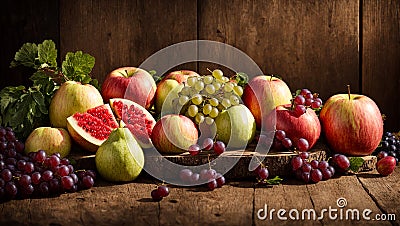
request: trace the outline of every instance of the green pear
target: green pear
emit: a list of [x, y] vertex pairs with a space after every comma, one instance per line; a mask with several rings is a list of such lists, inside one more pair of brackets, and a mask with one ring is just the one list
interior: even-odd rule
[[142, 149], [131, 133], [128, 128], [118, 128], [111, 132], [109, 137], [98, 149], [96, 153], [95, 160], [97, 170], [102, 177], [106, 180], [116, 182], [125, 182], [132, 181], [138, 177], [144, 166], [144, 154]]

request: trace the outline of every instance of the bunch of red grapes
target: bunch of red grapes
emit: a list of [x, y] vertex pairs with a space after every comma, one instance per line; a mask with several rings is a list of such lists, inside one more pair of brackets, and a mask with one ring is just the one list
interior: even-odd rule
[[302, 89], [295, 94], [297, 94], [293, 99], [292, 105], [292, 109], [296, 116], [300, 116], [306, 112], [307, 107], [314, 109], [312, 110], [317, 110], [321, 108], [323, 103], [322, 99], [319, 98], [317, 93], [313, 94], [310, 90], [306, 89]]
[[291, 163], [292, 169], [297, 179], [301, 180], [306, 183], [317, 183], [322, 180], [327, 180], [333, 177], [337, 173], [343, 173], [347, 171], [350, 166], [350, 162], [348, 158], [344, 155], [339, 154], [335, 154], [327, 163], [327, 161], [309, 160], [309, 152], [300, 152], [296, 157], [292, 158]]
[[188, 152], [193, 156], [197, 155], [201, 152], [204, 151], [208, 151], [213, 150], [215, 154], [219, 155], [223, 153], [225, 151], [226, 147], [225, 143], [224, 143], [221, 141], [215, 141], [214, 143], [214, 140], [210, 138], [205, 138], [202, 142], [201, 144], [194, 144], [190, 146]]
[[24, 156], [24, 144], [17, 140], [12, 129], [8, 127], [6, 128], [0, 127], [0, 200], [8, 200], [17, 198], [40, 197], [44, 197], [56, 195], [66, 192], [75, 192], [81, 189], [87, 189], [93, 187], [96, 176], [95, 171], [89, 170], [75, 170], [67, 158], [61, 158], [58, 153], [48, 156], [44, 150], [40, 150], [37, 152], [32, 152]]

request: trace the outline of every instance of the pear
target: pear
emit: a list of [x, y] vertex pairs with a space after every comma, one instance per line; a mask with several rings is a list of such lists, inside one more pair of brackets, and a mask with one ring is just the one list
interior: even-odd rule
[[128, 128], [118, 128], [111, 132], [109, 137], [98, 149], [96, 153], [95, 160], [97, 170], [102, 177], [106, 180], [114, 182], [125, 182], [132, 181], [138, 177], [144, 166], [144, 154], [142, 149], [131, 133]]

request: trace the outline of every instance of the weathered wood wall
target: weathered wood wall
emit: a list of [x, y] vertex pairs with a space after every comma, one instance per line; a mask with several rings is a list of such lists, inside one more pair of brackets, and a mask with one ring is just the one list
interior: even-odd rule
[[[324, 0], [302, 1], [278, 0], [235, 0], [231, 1], [217, 0], [177, 0], [167, 1], [157, 0], [143, 1], [120, 0], [116, 1], [96, 0], [69, 1], [65, 0], [53, 1], [16, 1], [8, 0], [3, 2], [0, 20], [0, 40], [2, 44], [0, 59], [1, 87], [28, 82], [29, 73], [9, 69], [8, 66], [16, 50], [25, 42], [37, 42], [49, 38], [57, 42], [60, 57], [71, 51], [82, 50], [92, 55], [97, 59], [93, 75], [102, 82], [108, 72], [120, 66], [129, 65], [137, 66], [153, 53], [172, 44], [189, 40], [203, 39], [224, 42], [240, 49], [250, 56], [260, 67], [264, 73], [280, 74], [293, 90], [305, 87], [320, 93], [323, 100], [336, 93], [345, 92], [347, 83], [351, 85], [353, 91], [365, 94], [376, 100], [383, 114], [387, 116], [385, 126], [387, 130], [400, 130], [400, 2], [396, 0], [340, 0], [334, 1]], [[206, 63], [191, 63], [183, 67], [205, 73]]]

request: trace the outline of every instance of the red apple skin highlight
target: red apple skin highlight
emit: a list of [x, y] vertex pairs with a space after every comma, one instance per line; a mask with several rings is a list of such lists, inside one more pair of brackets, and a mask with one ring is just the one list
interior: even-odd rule
[[109, 102], [109, 99], [116, 98], [123, 98], [128, 99], [135, 102], [148, 109], [153, 105], [156, 88], [156, 85], [154, 80], [150, 74], [146, 71], [142, 69], [133, 67], [123, 67], [114, 70], [110, 72], [105, 80], [102, 85], [101, 91], [105, 102]]
[[261, 75], [262, 76], [257, 76], [250, 80], [248, 84], [245, 86], [242, 98], [244, 105], [249, 108], [255, 119], [258, 130], [262, 128], [262, 121], [267, 122], [268, 120], [268, 116], [274, 111], [277, 106], [291, 103], [292, 95], [290, 90], [286, 83], [282, 80], [278, 78], [269, 76]]
[[383, 120], [379, 109], [373, 100], [366, 96], [354, 94], [338, 94], [329, 98], [324, 105], [320, 113], [320, 118], [324, 134], [327, 141], [333, 152], [351, 156], [363, 156], [370, 155], [378, 146], [383, 134]]
[[319, 138], [321, 133], [321, 125], [317, 115], [312, 109], [308, 108], [306, 112], [299, 117], [295, 116], [293, 112], [289, 111], [290, 105], [283, 106], [278, 106], [276, 113], [276, 129], [285, 131], [287, 137], [288, 137], [292, 140], [293, 144], [297, 144], [298, 140], [302, 138], [306, 139], [309, 143], [309, 148], [313, 147]]

